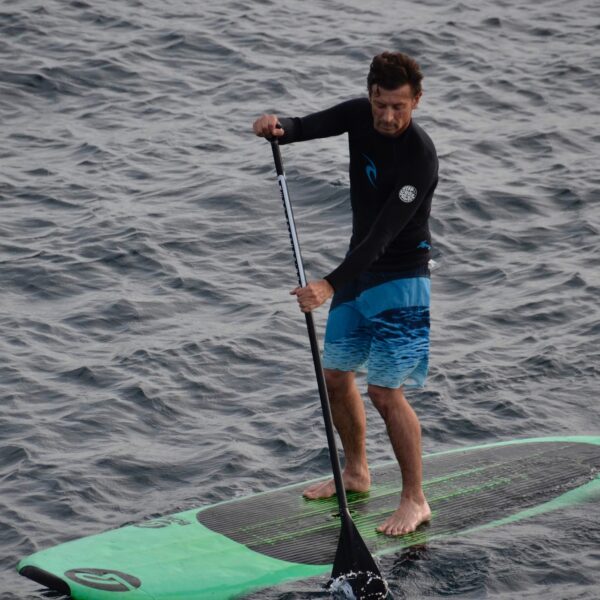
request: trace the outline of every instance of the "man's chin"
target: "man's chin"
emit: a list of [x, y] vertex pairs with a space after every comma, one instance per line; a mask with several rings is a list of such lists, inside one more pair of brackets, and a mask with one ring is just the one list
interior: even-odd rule
[[398, 134], [400, 130], [397, 128], [386, 128], [378, 127], [376, 126], [375, 128], [377, 132], [385, 136], [391, 137], [395, 137]]

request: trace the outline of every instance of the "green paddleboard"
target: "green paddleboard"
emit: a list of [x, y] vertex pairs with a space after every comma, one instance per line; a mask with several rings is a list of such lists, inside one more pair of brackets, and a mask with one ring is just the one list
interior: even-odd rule
[[[308, 482], [159, 518], [58, 545], [23, 559], [17, 567], [21, 574], [77, 600], [185, 600], [238, 598], [253, 591], [317, 575], [326, 575], [331, 569], [339, 534], [336, 499], [305, 501], [300, 495]], [[372, 468], [373, 485], [369, 494], [349, 494], [350, 511], [363, 538], [375, 556], [396, 552], [414, 544], [509, 523], [600, 495], [600, 437], [554, 437], [519, 440], [472, 447], [428, 455], [424, 459], [425, 491], [433, 512], [432, 522], [415, 533], [394, 539], [376, 533], [375, 529], [397, 506], [400, 487], [399, 469], [395, 462]]]

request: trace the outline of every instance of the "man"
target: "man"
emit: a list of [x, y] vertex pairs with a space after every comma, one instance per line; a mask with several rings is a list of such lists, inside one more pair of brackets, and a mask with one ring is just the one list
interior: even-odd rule
[[[437, 155], [431, 139], [411, 118], [422, 96], [422, 73], [414, 60], [402, 53], [385, 52], [373, 58], [367, 80], [368, 97], [349, 100], [327, 110], [301, 118], [279, 118], [275, 115], [263, 115], [253, 123], [254, 134], [263, 137], [278, 137], [281, 144], [348, 133], [350, 160], [350, 191], [353, 221], [350, 249], [341, 264], [325, 277], [293, 290], [303, 313], [314, 310], [333, 296], [325, 334], [323, 364], [333, 417], [345, 453], [344, 482], [346, 490], [362, 492], [369, 490], [370, 478], [366, 452], [366, 420], [363, 402], [355, 381], [355, 371], [366, 364], [369, 397], [383, 418], [402, 474], [403, 487], [398, 509], [378, 527], [378, 531], [392, 536], [410, 533], [432, 516], [422, 488], [421, 431], [418, 418], [404, 396], [404, 387], [422, 387], [428, 371], [429, 332], [429, 260], [430, 238], [428, 219], [438, 175]], [[333, 480], [309, 486], [303, 493], [307, 499], [325, 498], [336, 494]]]

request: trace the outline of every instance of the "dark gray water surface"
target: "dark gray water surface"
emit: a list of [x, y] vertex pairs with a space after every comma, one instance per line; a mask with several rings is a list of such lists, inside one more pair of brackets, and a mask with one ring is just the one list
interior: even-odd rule
[[[265, 110], [300, 115], [363, 93], [370, 57], [386, 48], [413, 53], [426, 72], [425, 96], [415, 116], [437, 143], [442, 173], [431, 220], [435, 243], [431, 372], [427, 388], [409, 396], [422, 420], [426, 452], [517, 437], [600, 433], [598, 390], [600, 362], [599, 54], [600, 18], [594, 0], [523, 2], [508, 0], [400, 2], [389, 0], [250, 1], [154, 0], [3, 0], [0, 10], [0, 599], [43, 598], [39, 586], [15, 574], [17, 560], [32, 551], [129, 522], [296, 482], [328, 472], [328, 460], [304, 321], [288, 293], [296, 281], [268, 144], [249, 133], [252, 119]], [[399, 598], [588, 599], [600, 597], [600, 509], [591, 504], [384, 559], [383, 568]], [[345, 141], [342, 137], [283, 149], [308, 274], [314, 278], [330, 271], [343, 257], [350, 232]], [[370, 406], [369, 456], [374, 463], [392, 458], [385, 431]], [[259, 595], [272, 600], [323, 596], [317, 588], [301, 584]], [[327, 312], [315, 315], [321, 332]]]

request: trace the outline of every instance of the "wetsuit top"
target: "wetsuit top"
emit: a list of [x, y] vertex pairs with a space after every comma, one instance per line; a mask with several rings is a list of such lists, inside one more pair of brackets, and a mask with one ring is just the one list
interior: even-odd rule
[[325, 278], [337, 291], [366, 270], [392, 272], [411, 270], [428, 263], [431, 240], [428, 224], [432, 198], [438, 177], [438, 162], [435, 148], [429, 136], [413, 120], [401, 135], [395, 138], [382, 135], [374, 129], [370, 101], [366, 98], [358, 98], [341, 103], [329, 109], [300, 118], [280, 118], [285, 133], [280, 139], [281, 144], [333, 136], [348, 132], [350, 160], [349, 168], [352, 215], [352, 233], [349, 252], [343, 262]]

